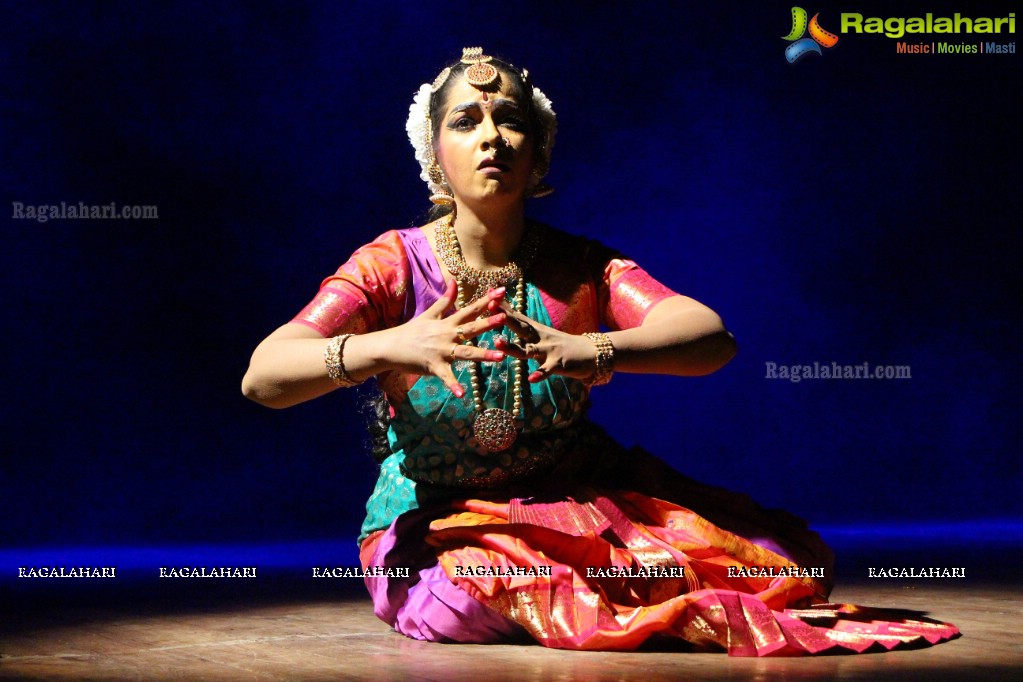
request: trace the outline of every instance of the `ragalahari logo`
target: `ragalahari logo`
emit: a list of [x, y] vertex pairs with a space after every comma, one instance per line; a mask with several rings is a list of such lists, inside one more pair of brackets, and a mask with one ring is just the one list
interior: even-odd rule
[[[812, 52], [822, 55], [820, 47], [833, 48], [838, 42], [838, 36], [827, 31], [821, 27], [818, 21], [819, 13], [814, 15], [807, 23], [807, 13], [802, 7], [792, 7], [792, 28], [790, 33], [782, 39], [792, 42], [785, 50], [785, 55], [789, 63], [793, 64], [805, 55]], [[808, 30], [810, 37], [803, 37]]]

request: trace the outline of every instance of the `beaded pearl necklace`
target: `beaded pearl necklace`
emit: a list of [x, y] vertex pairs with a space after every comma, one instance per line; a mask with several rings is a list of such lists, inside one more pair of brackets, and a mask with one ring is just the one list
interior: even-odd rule
[[[456, 308], [461, 308], [484, 296], [488, 290], [516, 281], [515, 311], [525, 315], [526, 303], [526, 290], [523, 268], [514, 260], [498, 270], [483, 271], [468, 265], [463, 256], [454, 227], [454, 211], [438, 223], [436, 234], [437, 247], [442, 261], [459, 285], [456, 303]], [[524, 378], [524, 365], [521, 359], [513, 358], [513, 412], [500, 408], [487, 408], [484, 403], [478, 363], [469, 361], [471, 389], [476, 416], [473, 423], [473, 433], [477, 441], [489, 452], [498, 452], [508, 448], [516, 441], [518, 428], [523, 418], [522, 386]], [[528, 267], [537, 252], [538, 238], [537, 231], [531, 228], [523, 237], [519, 252], [524, 266]], [[467, 301], [464, 292], [467, 285], [474, 285], [476, 289], [471, 299]], [[474, 339], [466, 343], [475, 344]]]

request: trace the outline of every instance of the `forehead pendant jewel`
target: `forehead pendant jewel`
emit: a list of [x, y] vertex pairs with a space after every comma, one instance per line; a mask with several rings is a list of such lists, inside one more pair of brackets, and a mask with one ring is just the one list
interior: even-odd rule
[[490, 62], [493, 57], [483, 54], [482, 47], [468, 47], [463, 49], [461, 63], [468, 65], [465, 74], [467, 82], [475, 88], [480, 89], [492, 86], [498, 78], [498, 71]]

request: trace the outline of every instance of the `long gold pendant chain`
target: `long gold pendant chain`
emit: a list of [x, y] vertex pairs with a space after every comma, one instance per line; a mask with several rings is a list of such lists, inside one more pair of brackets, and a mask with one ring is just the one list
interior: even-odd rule
[[[438, 223], [436, 242], [441, 259], [458, 284], [456, 307], [460, 309], [478, 299], [494, 288], [516, 282], [515, 310], [524, 315], [526, 310], [526, 288], [523, 268], [513, 261], [496, 271], [482, 271], [466, 264], [454, 228], [454, 212]], [[507, 449], [515, 442], [524, 414], [522, 397], [524, 374], [524, 365], [522, 359], [514, 358], [512, 363], [513, 411], [509, 412], [501, 407], [486, 408], [478, 363], [469, 360], [470, 383], [476, 417], [473, 422], [473, 434], [479, 444], [489, 452], [498, 452]], [[519, 252], [524, 265], [528, 265], [536, 255], [539, 237], [536, 229], [530, 229], [524, 234]], [[476, 286], [472, 297], [466, 302], [465, 292], [467, 286]], [[514, 343], [518, 341], [517, 335], [512, 334]]]
[[[522, 395], [524, 374], [523, 367], [524, 360], [513, 357], [511, 375], [512, 379], [513, 409], [511, 413], [502, 408], [486, 408], [484, 403], [478, 362], [469, 361], [471, 388], [476, 416], [473, 423], [473, 432], [477, 441], [490, 452], [498, 452], [509, 448], [516, 440], [519, 427], [524, 415]], [[525, 314], [525, 278], [521, 276], [517, 280], [515, 309], [521, 313]], [[513, 342], [517, 342], [518, 337], [513, 334]]]

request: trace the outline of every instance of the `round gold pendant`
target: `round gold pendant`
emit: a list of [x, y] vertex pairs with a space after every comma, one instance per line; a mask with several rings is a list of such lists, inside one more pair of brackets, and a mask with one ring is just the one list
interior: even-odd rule
[[514, 416], [508, 411], [498, 408], [490, 408], [477, 415], [473, 424], [473, 430], [476, 440], [489, 451], [496, 452], [509, 448], [516, 441], [517, 431]]

